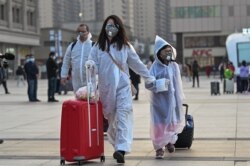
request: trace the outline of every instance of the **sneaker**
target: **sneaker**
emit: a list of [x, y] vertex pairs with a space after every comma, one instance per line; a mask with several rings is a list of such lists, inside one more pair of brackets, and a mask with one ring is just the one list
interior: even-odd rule
[[175, 152], [175, 148], [174, 144], [169, 143], [164, 147], [169, 151], [167, 152], [171, 153]]
[[156, 155], [155, 159], [163, 159], [164, 157], [164, 150], [163, 149], [160, 149], [156, 150]]
[[0, 139], [0, 144], [1, 144], [5, 141], [3, 139]]
[[114, 159], [118, 160], [117, 161], [117, 163], [125, 163], [124, 157], [124, 153], [123, 155], [122, 151], [115, 151], [113, 155]]

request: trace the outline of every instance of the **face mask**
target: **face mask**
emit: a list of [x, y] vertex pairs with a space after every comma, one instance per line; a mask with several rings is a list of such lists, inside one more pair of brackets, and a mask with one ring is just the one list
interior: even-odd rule
[[166, 59], [167, 61], [171, 61], [172, 57], [172, 53], [167, 53]]
[[84, 32], [79, 32], [79, 36], [83, 37], [84, 36], [88, 33], [87, 32], [83, 33]]
[[105, 28], [106, 32], [106, 34], [110, 37], [112, 37], [116, 36], [119, 30], [116, 26], [111, 24], [107, 24]]
[[33, 62], [35, 61], [35, 58], [30, 58], [30, 61]]

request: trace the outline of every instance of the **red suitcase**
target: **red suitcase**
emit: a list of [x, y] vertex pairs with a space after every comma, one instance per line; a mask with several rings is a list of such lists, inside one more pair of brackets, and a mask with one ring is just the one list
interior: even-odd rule
[[62, 109], [61, 122], [61, 140], [60, 145], [61, 161], [61, 165], [65, 165], [65, 161], [72, 162], [78, 162], [80, 165], [82, 161], [93, 159], [100, 158], [101, 162], [105, 162], [104, 149], [103, 122], [102, 106], [100, 101], [96, 102], [97, 103], [93, 102], [88, 105], [88, 101], [76, 100], [68, 100], [63, 103]]

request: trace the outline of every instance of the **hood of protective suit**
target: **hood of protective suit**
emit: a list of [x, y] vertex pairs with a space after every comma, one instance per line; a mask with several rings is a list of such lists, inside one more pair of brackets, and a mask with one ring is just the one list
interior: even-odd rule
[[155, 59], [159, 62], [160, 62], [160, 61], [157, 56], [157, 54], [163, 47], [167, 45], [171, 46], [171, 47], [173, 51], [173, 55], [172, 53], [173, 57], [172, 55], [173, 60], [175, 60], [177, 55], [176, 50], [174, 47], [162, 38], [160, 36], [156, 35], [155, 41], [154, 54]]
[[[87, 37], [86, 41], [91, 39], [92, 37], [92, 35], [89, 31], [88, 38]], [[78, 41], [80, 41], [80, 35], [78, 35], [77, 38]]]

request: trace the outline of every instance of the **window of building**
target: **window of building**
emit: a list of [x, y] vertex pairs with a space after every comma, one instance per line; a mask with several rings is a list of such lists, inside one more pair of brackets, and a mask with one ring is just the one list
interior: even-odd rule
[[0, 20], [6, 20], [6, 5], [5, 4], [1, 4], [0, 7]]
[[228, 15], [230, 16], [234, 16], [234, 6], [229, 6], [228, 9]]
[[21, 19], [20, 8], [14, 7], [12, 9], [12, 18], [14, 23], [20, 23], [21, 21]]
[[185, 37], [184, 40], [184, 47], [187, 48], [195, 48], [218, 47], [225, 47], [226, 36], [200, 36], [198, 37]]
[[27, 24], [31, 26], [34, 26], [35, 24], [34, 12], [32, 11], [27, 11]]
[[250, 16], [250, 5], [247, 5], [247, 16]]
[[190, 6], [188, 7], [180, 7], [172, 8], [171, 13], [171, 17], [174, 18], [194, 18], [211, 17], [216, 17], [220, 16], [220, 6]]

